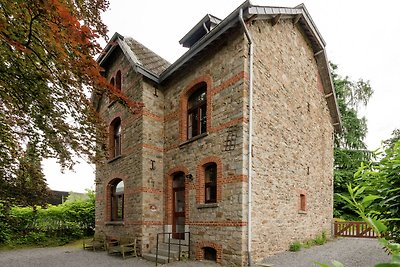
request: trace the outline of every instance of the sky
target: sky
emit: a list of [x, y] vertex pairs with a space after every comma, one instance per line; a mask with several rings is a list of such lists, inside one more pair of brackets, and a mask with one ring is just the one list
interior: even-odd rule
[[[369, 80], [374, 92], [367, 106], [359, 111], [367, 118], [368, 130], [366, 141], [368, 148], [373, 150], [379, 147], [382, 140], [389, 138], [393, 130], [400, 127], [400, 103], [400, 91], [398, 87], [400, 83], [400, 17], [397, 12], [400, 8], [400, 1], [394, 0], [337, 0], [333, 1], [321, 0], [256, 0], [251, 2], [258, 5], [292, 7], [304, 3], [319, 31], [327, 44], [326, 49], [329, 60], [338, 65], [340, 75], [347, 76], [352, 80], [364, 79]], [[150, 0], [142, 1], [110, 0], [110, 8], [103, 16], [103, 20], [109, 29], [109, 38], [116, 32], [123, 35], [132, 37], [172, 63], [187, 50], [179, 45], [179, 40], [199, 21], [208, 13], [223, 19], [241, 4], [245, 0]], [[94, 167], [83, 162], [75, 167], [75, 172], [60, 173], [60, 169], [55, 160], [46, 160], [43, 165], [49, 187], [54, 190], [82, 192], [87, 188], [94, 189]]]

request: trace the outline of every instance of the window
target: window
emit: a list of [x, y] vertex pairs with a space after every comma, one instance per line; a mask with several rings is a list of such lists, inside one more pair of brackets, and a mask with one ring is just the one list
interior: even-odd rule
[[304, 194], [300, 194], [300, 205], [299, 210], [303, 212], [307, 211], [306, 210], [306, 195]]
[[121, 179], [117, 179], [110, 183], [110, 196], [111, 204], [110, 202], [111, 214], [111, 221], [122, 221], [124, 218], [124, 183]]
[[205, 167], [205, 181], [204, 185], [205, 189], [205, 199], [204, 197], [205, 203], [216, 203], [217, 201], [217, 166], [215, 163], [211, 163]]
[[206, 85], [202, 84], [188, 99], [188, 108], [187, 115], [188, 113], [187, 122], [187, 138], [189, 139], [196, 136], [201, 134], [206, 133], [207, 129], [206, 130], [207, 122], [207, 116], [206, 112], [207, 108], [206, 95]]
[[110, 153], [111, 151], [110, 155], [111, 159], [115, 158], [121, 155], [121, 122], [120, 118], [115, 118], [117, 119], [114, 119], [110, 126]]
[[[121, 91], [122, 81], [122, 77], [121, 72], [122, 71], [118, 70], [114, 78], [113, 76], [110, 81], [110, 85], [116, 89], [117, 91]], [[110, 93], [109, 97], [109, 101], [110, 103], [115, 101], [116, 100], [116, 96], [111, 93]]]
[[118, 90], [121, 91], [121, 83], [122, 85], [121, 76], [121, 71], [117, 71], [117, 73], [115, 79], [115, 85]]

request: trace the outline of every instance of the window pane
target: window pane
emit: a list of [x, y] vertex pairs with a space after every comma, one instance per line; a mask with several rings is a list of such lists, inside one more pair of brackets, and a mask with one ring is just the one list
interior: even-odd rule
[[216, 183], [216, 173], [217, 171], [216, 164], [210, 164], [212, 165], [208, 165], [205, 169], [205, 183]]
[[193, 122], [193, 113], [189, 113], [191, 114], [188, 114], [188, 137], [189, 139], [193, 137], [193, 126], [192, 128]]
[[173, 181], [173, 188], [177, 188], [184, 187], [185, 185], [184, 175], [183, 173], [179, 173], [175, 175], [174, 174]]
[[185, 231], [185, 217], [177, 217], [176, 220], [176, 227], [175, 229], [176, 233], [184, 233]]
[[200, 115], [199, 113], [200, 121], [200, 130], [199, 134], [206, 133], [207, 130], [206, 129], [207, 122], [206, 109], [206, 105], [204, 105], [199, 109]]
[[114, 155], [112, 156], [116, 157], [120, 155], [121, 155], [121, 124], [120, 120], [116, 120], [114, 124]]
[[124, 216], [124, 182], [120, 180], [118, 183], [113, 183], [110, 188], [111, 200], [111, 220], [114, 221], [118, 221], [123, 220]]
[[189, 139], [195, 136], [206, 132], [206, 102], [207, 96], [206, 87], [204, 83], [188, 98], [188, 125], [187, 123], [188, 137]]
[[176, 192], [175, 193], [175, 212], [184, 212], [184, 208], [185, 204], [184, 199], [185, 201], [185, 191], [178, 191]]
[[122, 220], [123, 218], [123, 209], [124, 195], [122, 194], [117, 196], [117, 220]]
[[217, 198], [217, 166], [214, 162], [205, 168], [205, 202], [208, 203], [215, 203]]

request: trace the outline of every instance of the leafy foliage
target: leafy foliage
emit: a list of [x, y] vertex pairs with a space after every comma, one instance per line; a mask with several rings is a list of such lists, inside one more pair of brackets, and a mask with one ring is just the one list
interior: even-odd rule
[[378, 195], [379, 197], [370, 208], [374, 213], [369, 215], [375, 218], [383, 221], [387, 224], [390, 234], [390, 238], [400, 243], [400, 226], [398, 221], [392, 218], [400, 218], [400, 141], [396, 141], [392, 146], [377, 152], [380, 159], [371, 162], [367, 165], [363, 165], [355, 175], [358, 179], [359, 185], [366, 189], [364, 195]]
[[[101, 36], [105, 37], [107, 29], [101, 20], [101, 13], [108, 8], [108, 0], [50, 0], [46, 1], [36, 0], [0, 0], [0, 150], [0, 186], [11, 192], [15, 192], [16, 180], [22, 169], [30, 168], [23, 159], [27, 144], [35, 144], [35, 154], [39, 160], [46, 157], [56, 157], [63, 168], [71, 168], [75, 162], [72, 152], [91, 160], [96, 160], [96, 152], [100, 152], [98, 144], [104, 139], [104, 132], [100, 126], [98, 116], [91, 106], [87, 95], [93, 92], [104, 91], [106, 87], [106, 82], [100, 73], [100, 69], [93, 57], [101, 51], [96, 39]], [[4, 194], [5, 190], [0, 190], [0, 199], [11, 201]], [[39, 178], [40, 174], [36, 173], [30, 179]]]
[[[361, 79], [356, 82], [350, 80], [349, 77], [341, 77], [337, 72], [337, 66], [331, 63], [331, 71], [336, 93], [337, 101], [342, 119], [342, 132], [335, 134], [334, 147], [334, 191], [338, 193], [343, 193], [347, 192], [346, 184], [354, 181], [353, 175], [357, 170], [361, 163], [369, 161], [371, 154], [366, 148], [364, 141], [367, 131], [366, 119], [359, 116], [358, 111], [359, 106], [367, 104], [373, 92], [369, 82]], [[345, 204], [341, 198], [335, 197], [334, 208], [334, 214], [336, 217], [345, 216], [355, 217], [353, 210], [347, 208]]]
[[13, 207], [7, 216], [3, 216], [0, 226], [0, 243], [12, 245], [31, 244], [46, 245], [50, 242], [61, 244], [76, 239], [93, 234], [95, 225], [95, 201], [93, 192], [89, 192], [89, 199], [84, 200], [68, 201], [63, 204], [56, 206], [50, 206], [47, 208], [41, 208], [33, 209], [30, 207]]
[[[393, 222], [397, 222], [400, 220], [398, 217], [384, 218], [383, 219], [379, 218], [382, 213], [380, 210], [375, 209], [381, 205], [385, 198], [384, 196], [367, 194], [371, 187], [358, 185], [354, 187], [349, 184], [348, 187], [349, 196], [339, 195], [348, 205], [352, 207], [357, 214], [373, 228], [379, 237], [379, 241], [392, 256], [391, 263], [381, 263], [374, 266], [377, 267], [391, 267], [400, 266], [400, 243], [397, 241], [393, 241], [397, 236], [393, 232]], [[366, 169], [362, 165], [360, 169], [356, 174], [356, 177], [364, 174]], [[319, 263], [316, 263], [322, 266], [330, 266]]]

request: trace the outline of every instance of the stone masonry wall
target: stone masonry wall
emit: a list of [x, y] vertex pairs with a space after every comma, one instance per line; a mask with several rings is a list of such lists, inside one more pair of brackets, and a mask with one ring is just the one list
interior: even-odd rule
[[[287, 250], [291, 242], [311, 239], [323, 232], [330, 236], [332, 212], [333, 143], [332, 139], [333, 129], [325, 98], [319, 89], [317, 80], [319, 76], [313, 51], [298, 28], [289, 20], [281, 20], [273, 27], [269, 21], [257, 20], [250, 27], [255, 43], [254, 64], [254, 94], [253, 193], [253, 232], [252, 243], [254, 261], [280, 251]], [[300, 211], [300, 194], [304, 195], [306, 200], [305, 211]]]
[[163, 91], [158, 89], [156, 85], [146, 79], [143, 85], [143, 101], [144, 105], [143, 116], [143, 126], [142, 143], [143, 149], [142, 174], [143, 184], [141, 189], [142, 199], [142, 212], [143, 216], [142, 223], [143, 223], [142, 250], [145, 253], [156, 247], [156, 243], [157, 233], [163, 232], [164, 202], [164, 169], [163, 165], [164, 139], [164, 95]]
[[[141, 195], [136, 193], [142, 189], [142, 157], [143, 151], [142, 142], [142, 134], [144, 123], [141, 118], [140, 114], [134, 115], [119, 103], [114, 101], [110, 101], [108, 95], [103, 95], [100, 101], [100, 114], [108, 127], [115, 118], [120, 117], [121, 121], [122, 134], [121, 139], [121, 156], [114, 159], [108, 158], [104, 164], [98, 164], [96, 167], [96, 231], [100, 231], [111, 237], [129, 236], [141, 239], [142, 234], [142, 230], [140, 225], [142, 220], [142, 200]], [[135, 72], [128, 61], [123, 55], [121, 50], [117, 48], [105, 64], [105, 76], [110, 81], [116, 74], [119, 69], [122, 74], [122, 91], [134, 101], [141, 101], [142, 97], [143, 77]], [[110, 222], [110, 199], [108, 185], [115, 177], [124, 180], [124, 220], [120, 222]]]
[[[180, 171], [193, 175], [194, 181], [186, 180], [186, 225], [191, 234], [191, 239], [194, 256], [198, 259], [203, 259], [203, 247], [213, 247], [217, 252], [217, 261], [229, 266], [240, 265], [244, 262], [245, 249], [243, 235], [247, 225], [244, 211], [243, 189], [247, 179], [243, 171], [243, 124], [244, 120], [243, 111], [244, 106], [243, 97], [244, 80], [247, 75], [244, 71], [243, 58], [245, 52], [243, 35], [233, 34], [222, 41], [199, 57], [171, 80], [164, 86], [165, 107], [164, 142], [164, 169], [165, 177], [164, 182], [166, 203], [164, 222], [167, 227], [172, 224], [172, 205], [171, 184], [173, 174]], [[187, 141], [186, 134], [187, 99], [193, 86], [204, 81], [207, 85], [207, 134], [197, 139]], [[204, 204], [204, 164], [214, 161], [217, 165], [217, 204]]]

